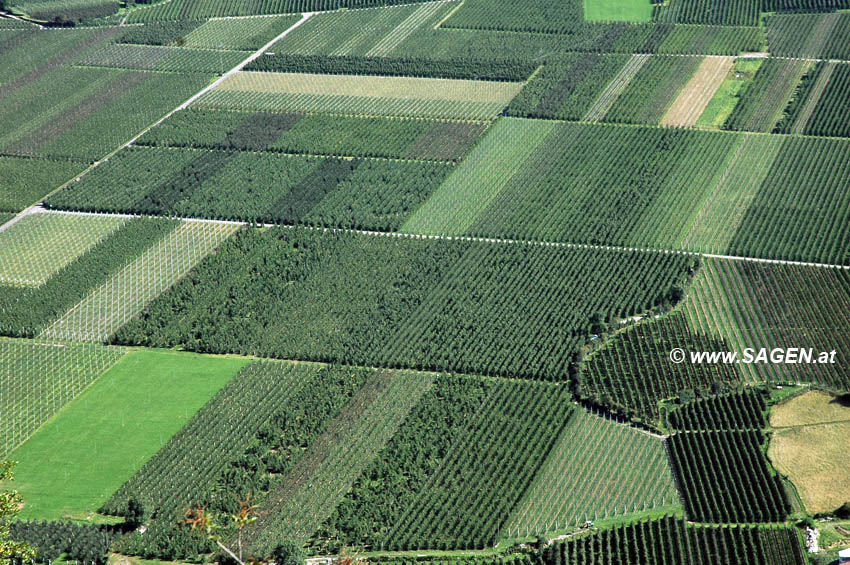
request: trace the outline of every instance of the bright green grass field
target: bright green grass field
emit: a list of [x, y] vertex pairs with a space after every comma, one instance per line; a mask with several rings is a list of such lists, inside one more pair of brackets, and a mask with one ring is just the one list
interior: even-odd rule
[[585, 19], [589, 21], [624, 21], [647, 22], [651, 20], [653, 11], [652, 5], [649, 0], [584, 0], [584, 7]]
[[23, 495], [26, 504], [19, 517], [34, 519], [57, 519], [66, 516], [79, 518], [88, 511], [95, 511], [152, 456], [220, 389], [249, 361], [244, 359], [206, 356], [168, 351], [138, 351], [128, 354], [10, 455], [9, 459], [19, 462], [15, 470], [16, 480], [11, 485]]

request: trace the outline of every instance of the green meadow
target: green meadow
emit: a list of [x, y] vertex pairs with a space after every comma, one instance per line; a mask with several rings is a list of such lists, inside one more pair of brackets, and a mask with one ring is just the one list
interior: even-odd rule
[[80, 518], [94, 511], [170, 439], [204, 404], [248, 363], [246, 359], [204, 356], [180, 352], [151, 350], [130, 352], [12, 453], [9, 459], [17, 462], [15, 482], [11, 485], [23, 495], [25, 502], [20, 518], [38, 519]]

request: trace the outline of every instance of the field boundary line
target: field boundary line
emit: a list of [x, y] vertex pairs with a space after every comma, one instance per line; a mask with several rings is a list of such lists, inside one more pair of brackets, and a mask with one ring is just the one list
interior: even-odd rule
[[[456, 241], [548, 247], [610, 251], [684, 255], [712, 259], [810, 267], [850, 270], [850, 265], [846, 265], [729, 255], [706, 253], [696, 251], [656, 248], [562, 242], [512, 239], [492, 237], [435, 235], [357, 229], [270, 223], [254, 223], [250, 222], [173, 216], [173, 218], [186, 222], [211, 223], [226, 225], [240, 225], [248, 227], [257, 226], [266, 228], [277, 227], [292, 229], [297, 228], [330, 233], [352, 233], [370, 236]], [[31, 207], [28, 214], [37, 213], [132, 218], [146, 217], [153, 218], [160, 218], [165, 216], [141, 214], [128, 214], [101, 212], [93, 212], [47, 209], [39, 204]]]
[[142, 130], [129, 140], [92, 164], [86, 169], [44, 196], [37, 202], [18, 213], [16, 217], [0, 227], [1, 232], [18, 221], [20, 217], [27, 215], [44, 201], [73, 183], [78, 181], [90, 172], [107, 161], [120, 151], [132, 145], [150, 130], [159, 125], [176, 113], [185, 109], [205, 94], [215, 88], [228, 78], [239, 72], [246, 66], [258, 58], [275, 43], [306, 22], [314, 13], [309, 11], [302, 14], [302, 18], [249, 56], [229, 71], [224, 74], [180, 105], [167, 113], [159, 119]]

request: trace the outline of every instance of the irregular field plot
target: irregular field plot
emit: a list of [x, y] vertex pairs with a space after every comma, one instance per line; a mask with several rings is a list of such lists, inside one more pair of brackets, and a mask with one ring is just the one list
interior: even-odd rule
[[715, 384], [736, 385], [743, 380], [735, 365], [675, 363], [670, 361], [670, 350], [677, 347], [689, 351], [725, 351], [729, 346], [709, 333], [692, 331], [682, 313], [676, 312], [659, 319], [645, 321], [621, 331], [602, 347], [590, 355], [578, 380], [580, 393], [595, 401], [613, 407], [626, 416], [659, 422], [659, 401], [677, 397], [686, 389], [698, 394], [709, 394]]
[[591, 415], [583, 410], [576, 410], [540, 469], [531, 487], [512, 515], [504, 529], [507, 537], [520, 537], [566, 529], [583, 524], [587, 519], [598, 520], [649, 509], [674, 508], [680, 504], [662, 440], [618, 422]]
[[30, 286], [38, 286], [46, 282], [49, 278], [124, 224], [126, 220], [122, 218], [99, 217], [47, 214], [32, 214], [21, 219], [10, 228], [0, 233], [0, 284]]
[[322, 111], [349, 114], [402, 115], [453, 118], [484, 119], [496, 116], [522, 88], [522, 83], [396, 77], [249, 72], [242, 72], [232, 76], [198, 101], [197, 105], [252, 110], [295, 111]]
[[94, 344], [65, 343], [12, 339], [0, 339], [0, 413], [4, 414], [0, 427], [0, 458], [4, 458], [30, 435], [124, 355], [125, 349]]
[[844, 421], [850, 421], [850, 407], [846, 398], [837, 396], [820, 390], [811, 390], [781, 403], [773, 407], [770, 414], [770, 423], [773, 428], [795, 427], [816, 424], [823, 424]]
[[670, 126], [689, 127], [695, 125], [702, 113], [710, 102], [718, 88], [727, 77], [733, 66], [734, 58], [730, 57], [705, 57], [693, 76], [680, 92], [661, 120], [661, 125]]
[[47, 424], [10, 455], [18, 464], [15, 485], [27, 502], [21, 514], [22, 518], [57, 519], [69, 514], [78, 517], [88, 511], [96, 511], [118, 487], [130, 477], [180, 429], [247, 361], [170, 352], [138, 351], [127, 355]]
[[[585, 339], [592, 311], [621, 318], [649, 309], [668, 294], [672, 285], [683, 281], [693, 258], [675, 254], [627, 252], [545, 247], [540, 245], [445, 241], [274, 228], [266, 230], [245, 230], [121, 331], [116, 339], [123, 343], [183, 345], [207, 351], [229, 351], [288, 358], [323, 360], [365, 365], [420, 368], [555, 379], [561, 379], [574, 346]], [[279, 265], [275, 270], [253, 267], [270, 264]], [[613, 307], [609, 292], [621, 297]]]
[[84, 170], [85, 165], [72, 162], [10, 157], [0, 157], [0, 210], [12, 212], [21, 210], [36, 203], [48, 193]]
[[845, 471], [850, 461], [846, 453], [846, 439], [850, 433], [850, 405], [845, 398], [840, 398], [818, 391], [810, 391], [772, 408], [770, 420], [772, 426], [777, 427], [771, 438], [768, 455], [775, 466], [793, 482], [808, 512], [832, 512], [847, 501], [847, 494], [850, 490], [850, 478]]

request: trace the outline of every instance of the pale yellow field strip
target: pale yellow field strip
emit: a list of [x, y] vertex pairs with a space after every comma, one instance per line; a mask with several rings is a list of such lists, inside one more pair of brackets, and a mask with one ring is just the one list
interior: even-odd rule
[[523, 83], [405, 77], [368, 76], [253, 72], [241, 72], [231, 75], [216, 88], [223, 91], [242, 91], [285, 94], [305, 94], [422, 100], [473, 101], [485, 103], [508, 103], [522, 89]]
[[705, 57], [694, 75], [679, 94], [660, 122], [663, 126], [686, 127], [693, 127], [732, 68], [734, 61], [734, 57]]
[[149, 302], [158, 296], [188, 272], [221, 243], [238, 229], [239, 225], [208, 222], [186, 221], [115, 274], [42, 332], [42, 337], [88, 342], [103, 342], [139, 312]]

